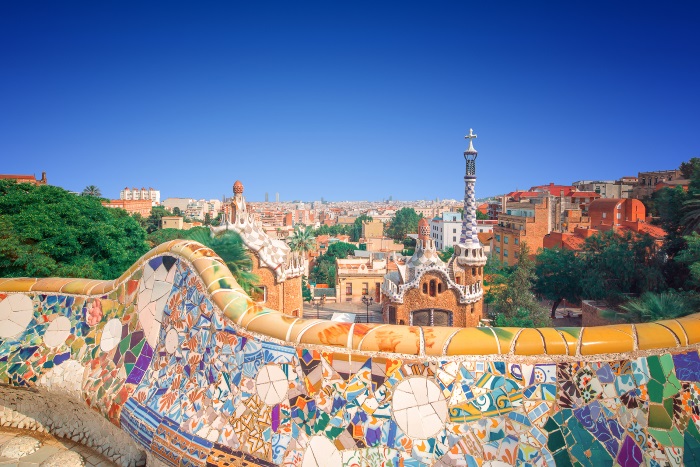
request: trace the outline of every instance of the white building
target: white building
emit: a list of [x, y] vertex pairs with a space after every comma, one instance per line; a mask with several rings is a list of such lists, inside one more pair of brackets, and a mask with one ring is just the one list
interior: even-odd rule
[[457, 212], [444, 212], [441, 217], [436, 217], [430, 221], [430, 236], [434, 243], [437, 250], [444, 250], [459, 243], [462, 224], [462, 215]]
[[142, 187], [141, 189], [135, 188], [130, 188], [126, 187], [120, 191], [120, 200], [151, 200], [153, 206], [160, 205], [160, 191], [149, 188], [147, 189]]
[[189, 204], [195, 202], [195, 199], [185, 198], [168, 198], [163, 201], [163, 206], [168, 210], [172, 212], [177, 207], [181, 213], [185, 212]]
[[190, 200], [183, 212], [188, 217], [195, 219], [204, 220], [208, 213], [213, 220], [221, 211], [222, 204], [220, 200], [214, 199], [209, 200], [201, 199], [199, 200]]

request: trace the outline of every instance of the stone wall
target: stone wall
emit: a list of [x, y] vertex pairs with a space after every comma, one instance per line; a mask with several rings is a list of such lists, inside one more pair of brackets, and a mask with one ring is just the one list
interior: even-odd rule
[[[122, 465], [137, 465], [144, 451], [152, 465], [292, 465], [315, 466], [354, 465], [697, 465], [700, 460], [700, 356], [700, 314], [667, 322], [585, 328], [450, 328], [341, 323], [292, 317], [252, 303], [212, 251], [195, 242], [175, 241], [156, 247], [117, 281], [66, 279], [0, 279], [0, 403], [0, 423], [9, 424], [31, 419], [31, 427], [53, 431], [68, 425], [86, 444], [99, 439]], [[93, 425], [97, 419], [109, 428]], [[50, 411], [39, 408], [52, 403]]]

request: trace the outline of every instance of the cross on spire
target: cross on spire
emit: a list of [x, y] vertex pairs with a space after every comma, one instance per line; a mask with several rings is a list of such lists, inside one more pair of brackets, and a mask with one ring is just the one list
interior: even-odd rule
[[469, 139], [471, 144], [471, 140], [477, 138], [477, 134], [475, 134], [473, 133], [473, 129], [470, 128], [469, 134], [464, 137], [465, 139]]

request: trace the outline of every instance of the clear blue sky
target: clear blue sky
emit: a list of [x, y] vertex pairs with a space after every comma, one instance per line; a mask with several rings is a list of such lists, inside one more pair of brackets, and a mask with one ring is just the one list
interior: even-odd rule
[[0, 173], [48, 173], [49, 182], [75, 191], [94, 183], [107, 197], [116, 197], [123, 186], [154, 186], [166, 197], [220, 197], [231, 192], [233, 181], [242, 179], [249, 199], [260, 200], [279, 191], [281, 199], [398, 199], [463, 198], [464, 136], [472, 126], [479, 137], [477, 197], [550, 182], [565, 183], [578, 179], [612, 179], [646, 170], [674, 168], [700, 151], [700, 2], [375, 2], [57, 2], [13, 1], [0, 4]]

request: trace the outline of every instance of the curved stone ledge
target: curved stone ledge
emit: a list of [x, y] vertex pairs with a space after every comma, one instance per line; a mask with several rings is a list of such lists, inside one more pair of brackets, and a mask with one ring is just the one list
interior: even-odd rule
[[639, 324], [613, 325], [585, 328], [545, 328], [531, 329], [509, 328], [466, 328], [462, 329], [437, 327], [415, 327], [381, 324], [360, 324], [352, 326], [321, 320], [292, 318], [277, 311], [257, 305], [247, 297], [222, 261], [212, 250], [192, 241], [176, 240], [162, 244], [149, 252], [118, 279], [112, 281], [54, 278], [37, 279], [27, 278], [0, 279], [0, 292], [43, 293], [67, 294], [85, 296], [101, 296], [117, 290], [148, 260], [165, 253], [176, 255], [190, 262], [201, 278], [217, 307], [236, 324], [256, 333], [293, 344], [339, 347], [357, 351], [397, 353], [420, 356], [532, 356], [543, 355], [581, 358], [599, 355], [662, 351], [674, 348], [680, 349], [700, 343], [700, 313], [679, 319]]
[[653, 323], [585, 328], [448, 328], [336, 322], [292, 317], [253, 303], [213, 251], [195, 242], [177, 240], [157, 246], [115, 281], [72, 279], [0, 279], [0, 403], [0, 425], [28, 420], [28, 427], [60, 435], [67, 429], [122, 465], [141, 465], [147, 457], [149, 465], [432, 465], [565, 465], [636, 465], [695, 464], [700, 457], [700, 357], [700, 315]]

